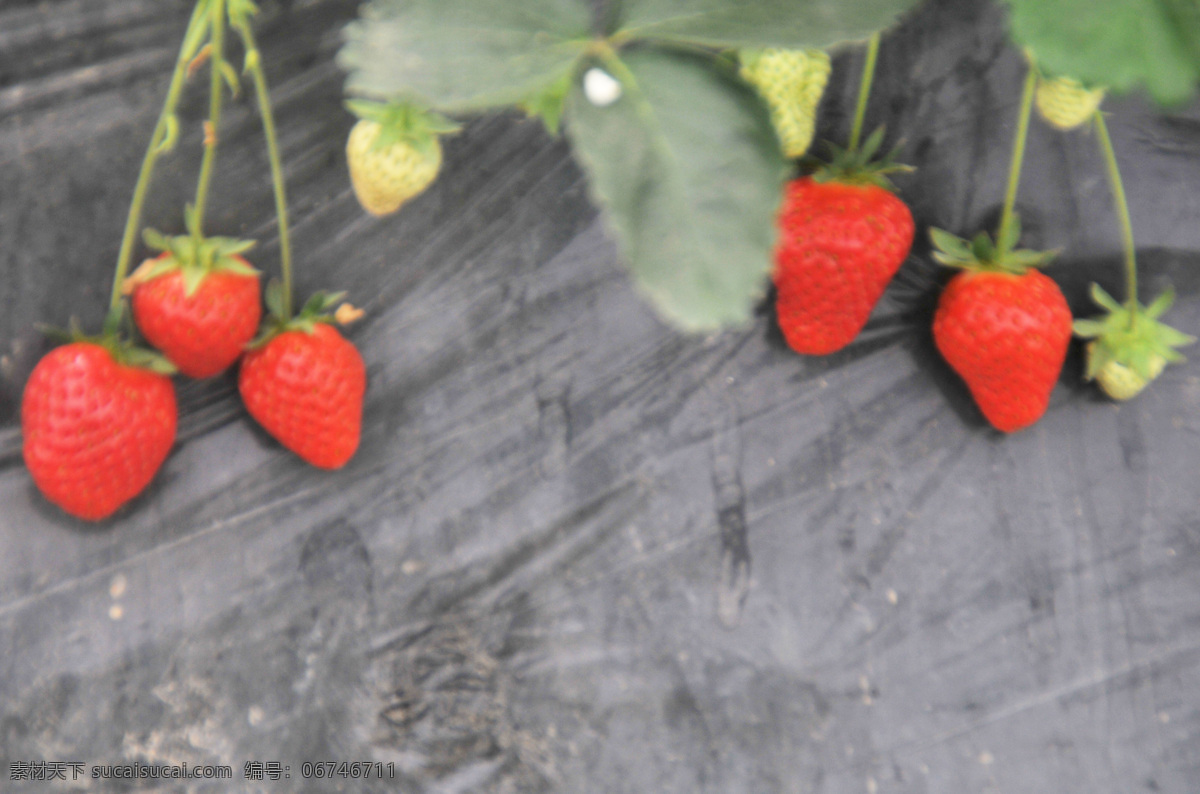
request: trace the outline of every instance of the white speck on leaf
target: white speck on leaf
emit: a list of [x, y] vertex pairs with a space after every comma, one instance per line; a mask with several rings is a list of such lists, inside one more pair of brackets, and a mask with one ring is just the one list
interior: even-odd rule
[[592, 104], [598, 107], [606, 107], [616, 102], [622, 96], [622, 87], [618, 81], [602, 69], [594, 67], [585, 72], [583, 84], [585, 95]]

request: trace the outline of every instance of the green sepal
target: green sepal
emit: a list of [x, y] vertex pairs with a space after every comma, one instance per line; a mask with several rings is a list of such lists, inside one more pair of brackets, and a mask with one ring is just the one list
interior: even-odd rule
[[284, 313], [284, 305], [282, 283], [277, 279], [271, 279], [265, 291], [265, 303], [270, 317], [281, 318]]
[[[39, 322], [34, 325], [35, 329], [54, 342], [61, 344], [69, 343], [78, 340], [73, 330], [61, 328]], [[76, 318], [72, 318], [71, 322], [77, 324]]]
[[396, 101], [387, 103], [358, 99], [346, 100], [345, 107], [357, 117], [380, 124], [381, 130], [371, 146], [372, 151], [381, 150], [398, 143], [408, 144], [426, 157], [432, 156], [438, 136], [455, 133], [462, 129], [461, 125], [436, 112], [413, 103]]
[[895, 187], [887, 175], [893, 173], [909, 173], [916, 169], [912, 166], [895, 162], [902, 144], [898, 143], [891, 151], [877, 159], [885, 134], [885, 128], [881, 126], [870, 135], [858, 149], [842, 148], [828, 141], [822, 142], [828, 152], [828, 159], [824, 161], [814, 157], [806, 157], [802, 161], [807, 167], [813, 169], [812, 178], [818, 182], [832, 182], [860, 185], [874, 185], [893, 192]]
[[279, 280], [273, 279], [268, 283], [265, 293], [265, 301], [269, 312], [257, 337], [247, 344], [246, 349], [251, 350], [260, 348], [276, 336], [287, 331], [300, 331], [312, 334], [317, 323], [336, 324], [332, 311], [346, 296], [346, 291], [330, 293], [319, 291], [313, 294], [294, 317], [286, 320], [283, 317], [283, 290]]
[[170, 376], [178, 372], [177, 367], [165, 357], [158, 353], [142, 348], [130, 346], [124, 349], [123, 358], [125, 364], [139, 368], [149, 370], [158, 374]]
[[[148, 248], [164, 253], [143, 277], [148, 280], [176, 270], [182, 271], [186, 296], [191, 297], [209, 273], [227, 272], [245, 276], [258, 276], [260, 271], [250, 266], [240, 255], [252, 249], [257, 243], [252, 240], [243, 240], [226, 237], [203, 237], [192, 233], [170, 237], [165, 236], [155, 230], [147, 228], [143, 232], [143, 240]], [[185, 221], [189, 228], [194, 228], [195, 216], [192, 206], [185, 208]]]
[[83, 342], [99, 345], [107, 350], [118, 363], [168, 376], [175, 374], [178, 370], [167, 358], [156, 352], [136, 345], [134, 341], [134, 330], [132, 317], [128, 311], [126, 302], [122, 300], [107, 313], [101, 335], [88, 335], [83, 331], [77, 318], [70, 318], [67, 330], [39, 324], [39, 330], [54, 341], [65, 344]]
[[1091, 318], [1078, 320], [1073, 323], [1073, 333], [1080, 338], [1095, 340], [1089, 349], [1085, 380], [1092, 380], [1107, 363], [1115, 362], [1129, 368], [1141, 378], [1151, 381], [1160, 373], [1164, 362], [1178, 363], [1187, 359], [1175, 349], [1195, 343], [1196, 338], [1164, 324], [1157, 319], [1172, 306], [1175, 294], [1171, 287], [1144, 308], [1139, 302], [1130, 306], [1119, 303], [1095, 282], [1090, 292], [1093, 299], [1107, 313]]
[[[122, 330], [123, 320], [128, 317], [128, 313], [125, 309], [125, 301], [119, 301], [116, 306], [112, 307], [106, 316], [102, 328], [102, 335], [105, 337], [115, 337], [119, 335]], [[76, 333], [80, 333], [76, 319], [72, 318], [75, 325], [72, 330]]]
[[1025, 273], [1028, 269], [1046, 266], [1057, 256], [1059, 250], [1039, 251], [1028, 249], [1014, 249], [1020, 237], [1020, 225], [1018, 217], [1013, 214], [1011, 224], [1002, 239], [995, 241], [987, 232], [981, 231], [970, 242], [940, 229], [930, 227], [930, 238], [933, 245], [932, 256], [935, 261], [944, 266], [974, 271], [989, 272], [1005, 272], [1017, 275]]
[[196, 267], [182, 267], [181, 270], [184, 287], [184, 292], [185, 296], [190, 297], [197, 291], [207, 274], [204, 269]]
[[1120, 312], [1125, 308], [1112, 297], [1097, 283], [1093, 283], [1091, 287], [1090, 294], [1093, 300], [1100, 306], [1112, 312]]

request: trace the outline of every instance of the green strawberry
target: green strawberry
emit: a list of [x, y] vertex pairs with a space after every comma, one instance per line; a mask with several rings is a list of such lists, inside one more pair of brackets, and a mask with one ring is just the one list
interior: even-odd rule
[[1063, 76], [1050, 78], [1041, 76], [1038, 81], [1035, 97], [1035, 104], [1041, 116], [1052, 125], [1063, 130], [1070, 130], [1089, 122], [1098, 110], [1105, 96], [1105, 88], [1088, 89], [1075, 79]]
[[810, 147], [814, 135], [816, 114], [831, 68], [829, 55], [821, 50], [795, 50], [767, 49], [763, 50], [743, 50], [739, 55], [741, 62], [740, 76], [755, 87], [768, 106], [772, 123], [778, 135], [784, 155], [789, 158], [801, 158]]
[[1075, 335], [1093, 340], [1087, 346], [1086, 380], [1095, 380], [1106, 394], [1119, 402], [1130, 399], [1138, 394], [1163, 371], [1167, 363], [1186, 360], [1174, 349], [1196, 342], [1195, 338], [1159, 322], [1157, 318], [1169, 309], [1174, 299], [1174, 292], [1169, 288], [1146, 308], [1138, 304], [1133, 308], [1121, 305], [1098, 285], [1093, 283], [1092, 294], [1094, 301], [1109, 312], [1101, 317], [1076, 321], [1073, 327]]
[[437, 135], [458, 131], [459, 127], [442, 116], [405, 103], [380, 103], [355, 100], [347, 102], [347, 107], [361, 119], [352, 129], [347, 142], [346, 153], [352, 184], [360, 204], [373, 215], [382, 216], [394, 212], [407, 201], [424, 191], [436, 178], [442, 161], [442, 151]]

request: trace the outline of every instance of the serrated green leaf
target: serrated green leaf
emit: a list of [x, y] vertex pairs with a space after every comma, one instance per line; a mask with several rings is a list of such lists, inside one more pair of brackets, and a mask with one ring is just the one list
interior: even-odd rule
[[1008, 0], [1012, 35], [1020, 45], [1033, 49], [1039, 65], [1052, 74], [1073, 77], [1086, 84], [1105, 86], [1123, 92], [1143, 84], [1160, 103], [1178, 103], [1187, 99], [1200, 75], [1200, 12], [1188, 6], [1195, 0]]
[[620, 19], [621, 35], [719, 47], [746, 47], [823, 48], [847, 40], [865, 39], [874, 32], [890, 26], [900, 14], [916, 5], [916, 0], [771, 0], [624, 0]]
[[650, 297], [663, 315], [686, 330], [710, 329], [748, 319], [753, 301], [763, 290], [775, 235], [774, 221], [786, 167], [766, 114], [751, 89], [729, 74], [720, 73], [701, 57], [654, 50], [632, 51], [624, 63], [608, 63], [607, 68], [622, 84], [622, 98], [603, 108], [590, 103], [578, 82], [567, 99], [567, 131], [577, 156], [589, 175], [593, 198], [607, 210], [608, 221], [641, 289]]
[[414, 98], [449, 112], [476, 110], [493, 106], [519, 103], [568, 73], [589, 45], [590, 11], [583, 0], [375, 0], [365, 6], [361, 19], [348, 25], [338, 61], [349, 73], [347, 88], [351, 93], [383, 99]]

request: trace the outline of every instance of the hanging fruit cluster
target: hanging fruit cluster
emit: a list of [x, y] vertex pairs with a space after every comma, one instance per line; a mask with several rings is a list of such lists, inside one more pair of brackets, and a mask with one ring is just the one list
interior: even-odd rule
[[[359, 351], [333, 327], [339, 295], [315, 294], [298, 314], [293, 314], [291, 256], [284, 181], [267, 85], [250, 20], [257, 10], [250, 0], [199, 0], [191, 16], [163, 107], [142, 164], [119, 252], [108, 315], [101, 333], [90, 337], [75, 327], [63, 335], [66, 342], [39, 361], [26, 386], [22, 404], [23, 453], [34, 482], [49, 500], [76, 517], [95, 521], [109, 516], [147, 487], [167, 457], [176, 436], [177, 408], [171, 373], [200, 379], [215, 376], [242, 359], [238, 388], [249, 413], [282, 444], [316, 467], [336, 468], [346, 464], [358, 447], [366, 376]], [[255, 242], [204, 235], [205, 210], [219, 142], [223, 94], [240, 92], [241, 81], [227, 58], [226, 33], [231, 29], [240, 35], [244, 50], [244, 73], [251, 77], [265, 133], [279, 224], [282, 281], [271, 281], [265, 298], [269, 314], [263, 324], [260, 273], [244, 258]], [[209, 68], [209, 117], [204, 123], [204, 149], [194, 202], [182, 210], [187, 234], [169, 238], [150, 229], [143, 233], [147, 247], [159, 253], [128, 274], [155, 161], [178, 144], [180, 126], [175, 111], [187, 78], [207, 64]], [[134, 342], [138, 333], [160, 353], [149, 351]], [[339, 316], [354, 318], [357, 313], [345, 304]]]
[[[995, 428], [1010, 434], [1034, 424], [1045, 413], [1065, 360], [1072, 334], [1088, 339], [1086, 375], [1115, 400], [1129, 400], [1160, 375], [1167, 363], [1184, 360], [1176, 349], [1196, 339], [1157, 321], [1173, 302], [1170, 290], [1145, 308], [1137, 301], [1137, 269], [1129, 213], [1113, 149], [1100, 108], [1106, 90], [1086, 87], [1070, 77], [1044, 75], [1029, 54], [1006, 195], [996, 236], [981, 231], [969, 241], [939, 229], [930, 229], [936, 262], [959, 270], [942, 292], [933, 322], [934, 343], [948, 364], [962, 377], [984, 417]], [[877, 35], [869, 43], [849, 149], [835, 152], [834, 161], [787, 185], [779, 218], [779, 236], [775, 256], [776, 315], [786, 342], [799, 354], [827, 354], [843, 348], [856, 337], [891, 278], [906, 258], [913, 238], [913, 219], [879, 174], [897, 169], [889, 157], [872, 164], [877, 139], [856, 151], [879, 44]], [[1126, 262], [1127, 301], [1121, 305], [1095, 284], [1092, 297], [1108, 314], [1074, 322], [1066, 300], [1056, 283], [1037, 269], [1051, 264], [1056, 252], [1019, 249], [1020, 223], [1014, 210], [1032, 107], [1036, 106], [1044, 121], [1065, 132], [1094, 122], [1107, 166], [1122, 231]], [[814, 113], [818, 103], [808, 93], [784, 109], [768, 98], [781, 141], [790, 137], [796, 124], [778, 119]], [[807, 53], [793, 54], [807, 63]]]

